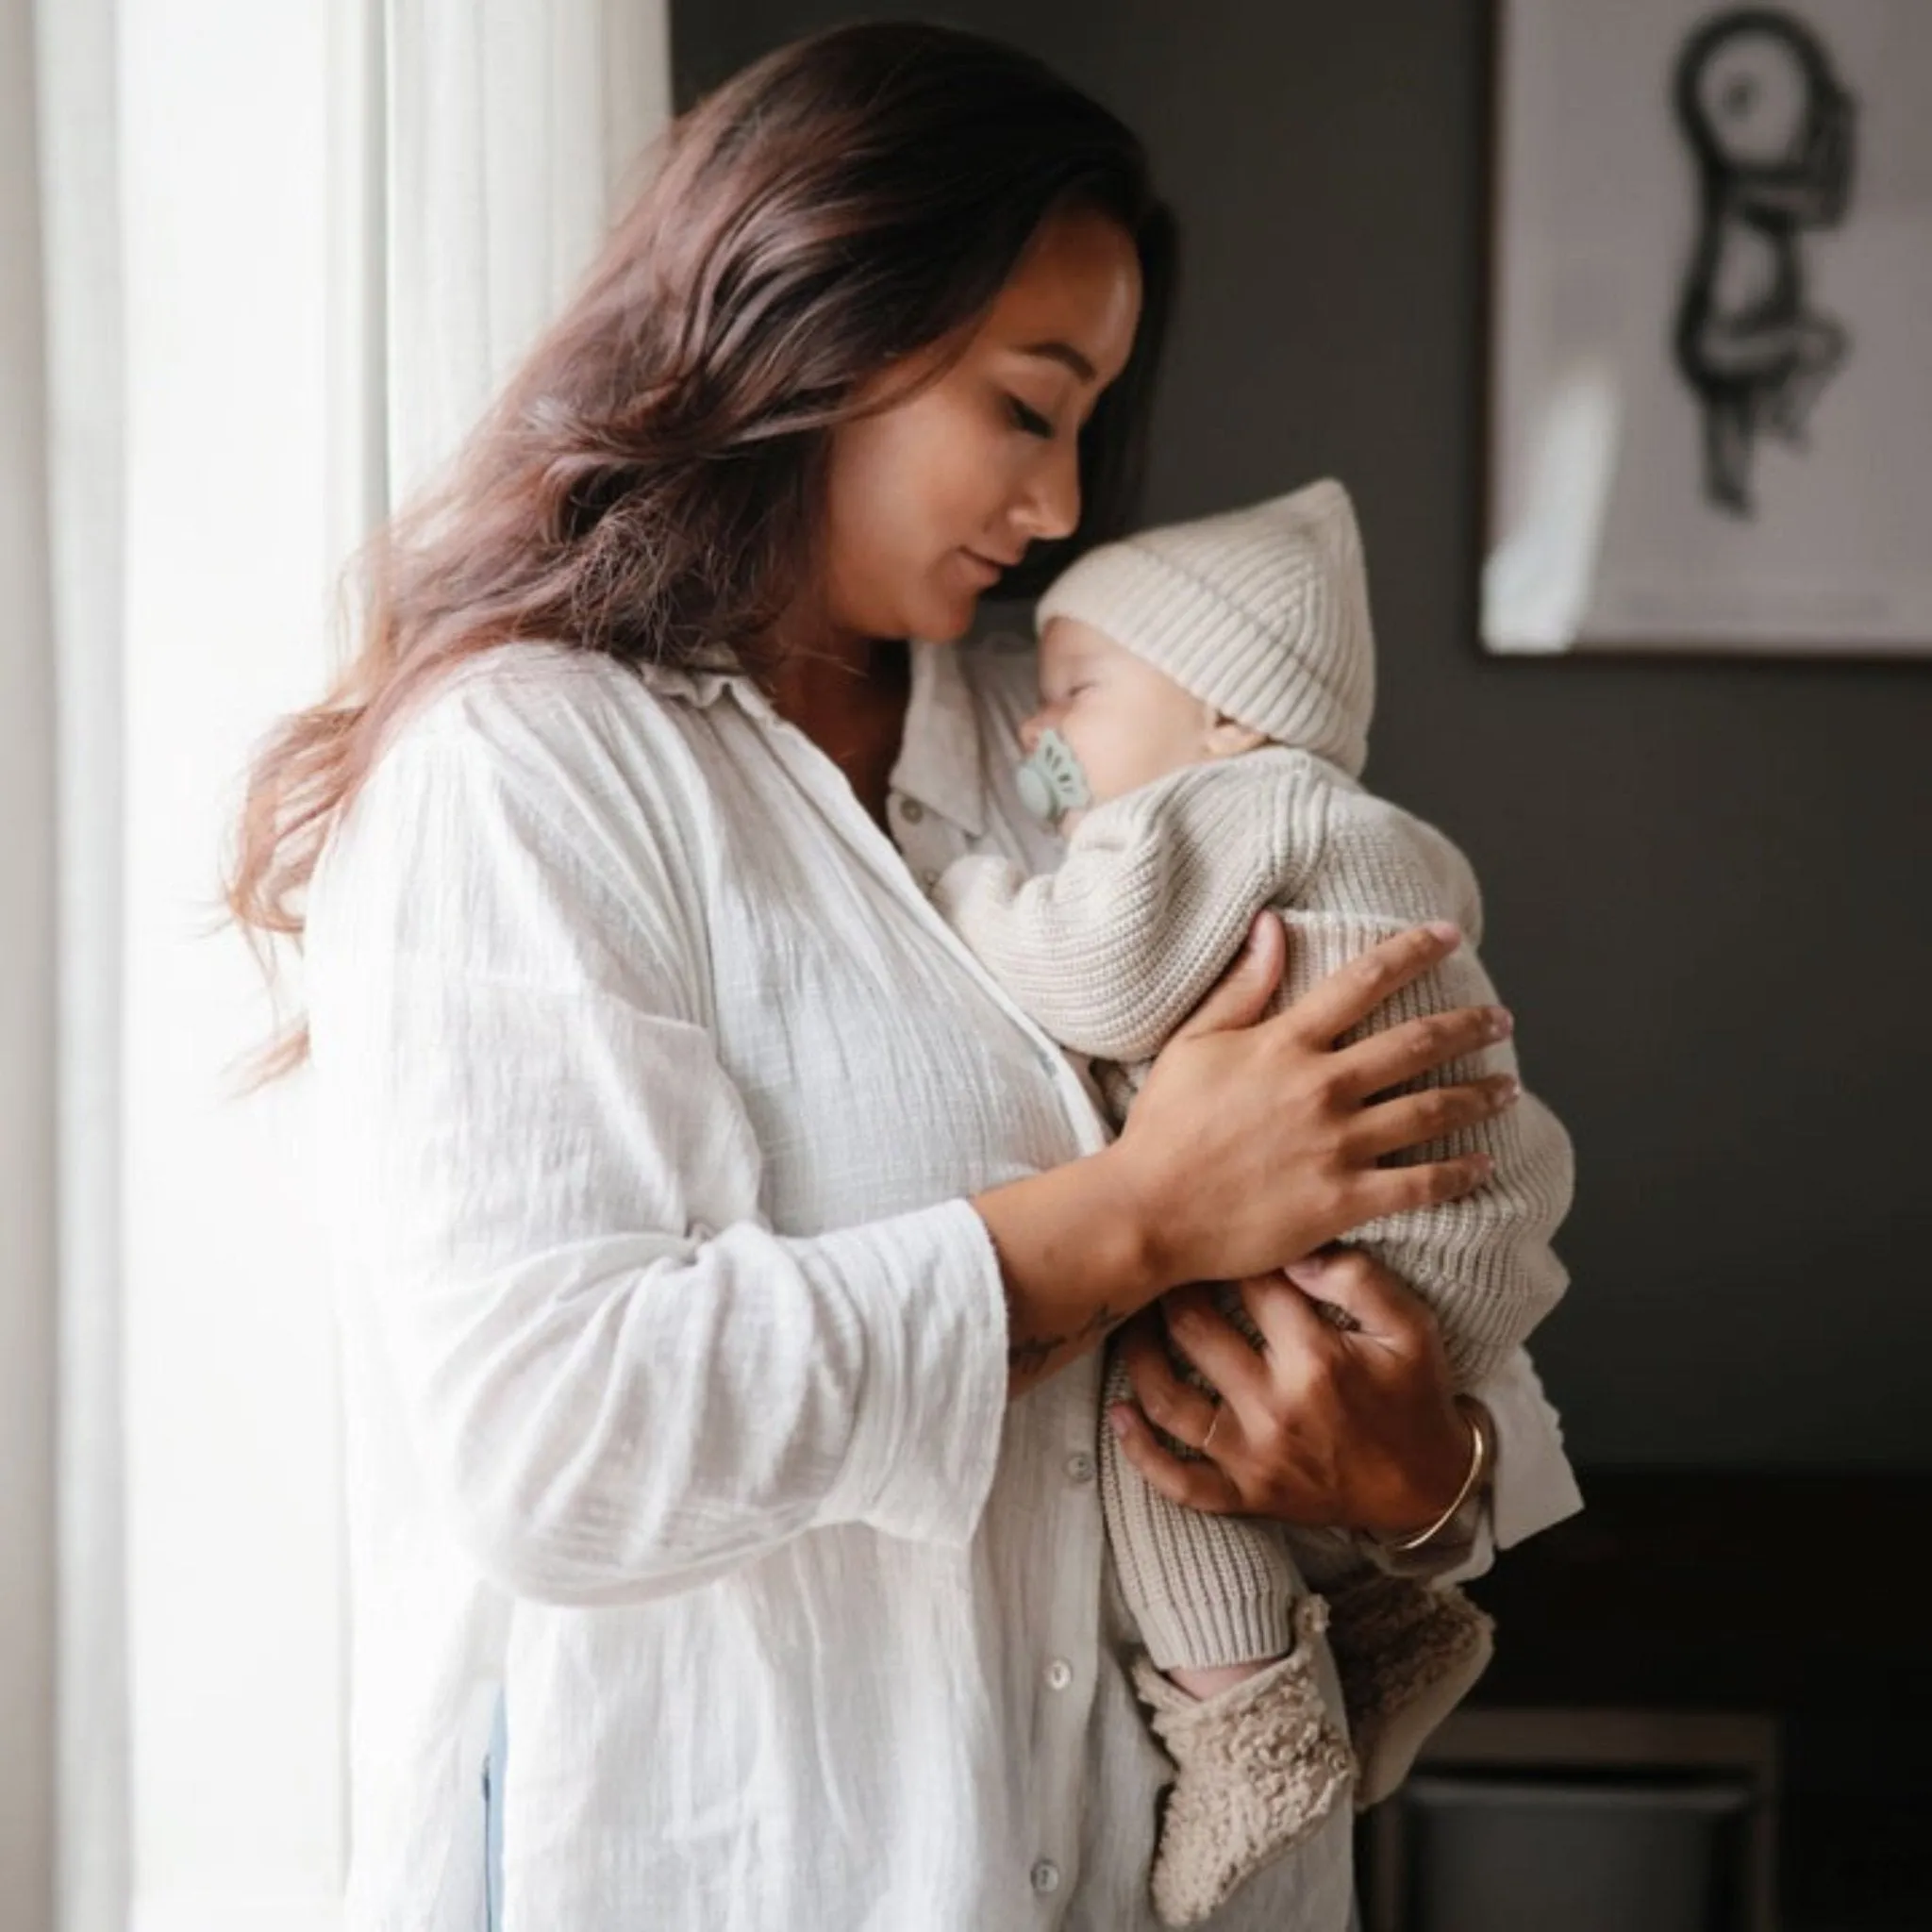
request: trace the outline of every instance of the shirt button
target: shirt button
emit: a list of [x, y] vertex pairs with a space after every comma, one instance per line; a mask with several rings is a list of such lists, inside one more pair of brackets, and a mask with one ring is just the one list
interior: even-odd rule
[[1074, 1672], [1070, 1663], [1065, 1658], [1055, 1658], [1049, 1664], [1045, 1674], [1047, 1685], [1055, 1690], [1064, 1690], [1073, 1683]]
[[918, 824], [924, 819], [924, 808], [917, 800], [908, 798], [902, 801], [901, 815], [908, 824]]
[[1070, 1479], [1078, 1484], [1093, 1481], [1095, 1474], [1095, 1462], [1091, 1454], [1082, 1451], [1068, 1456], [1065, 1466], [1066, 1473]]
[[1058, 1866], [1051, 1860], [1040, 1859], [1031, 1867], [1030, 1881], [1035, 1891], [1043, 1894], [1052, 1893], [1058, 1889], [1061, 1874]]

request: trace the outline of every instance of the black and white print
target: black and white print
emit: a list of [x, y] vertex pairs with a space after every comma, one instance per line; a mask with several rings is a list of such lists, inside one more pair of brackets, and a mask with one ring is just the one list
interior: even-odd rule
[[1932, 5], [1926, 0], [1792, 0], [1786, 6], [1712, 6], [1709, 0], [1498, 0], [1487, 542], [1482, 601], [1485, 647], [1513, 654], [1610, 649], [1882, 654], [1932, 651]]

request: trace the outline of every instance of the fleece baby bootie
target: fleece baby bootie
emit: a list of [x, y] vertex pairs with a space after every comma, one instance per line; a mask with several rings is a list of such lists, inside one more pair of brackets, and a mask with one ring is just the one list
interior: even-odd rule
[[1487, 1668], [1492, 1653], [1493, 1622], [1456, 1588], [1370, 1571], [1329, 1589], [1329, 1639], [1341, 1682], [1358, 1774], [1354, 1802], [1359, 1810], [1376, 1804], [1403, 1784], [1424, 1741], [1461, 1701]]
[[1325, 1621], [1325, 1606], [1319, 1596], [1303, 1599], [1294, 1611], [1294, 1648], [1287, 1657], [1211, 1699], [1197, 1700], [1168, 1680], [1143, 1655], [1133, 1663], [1134, 1684], [1176, 1770], [1162, 1818], [1152, 1876], [1153, 1902], [1165, 1925], [1193, 1925], [1215, 1910], [1247, 1877], [1310, 1835], [1348, 1790], [1354, 1770], [1350, 1750], [1330, 1719], [1312, 1673], [1310, 1650]]

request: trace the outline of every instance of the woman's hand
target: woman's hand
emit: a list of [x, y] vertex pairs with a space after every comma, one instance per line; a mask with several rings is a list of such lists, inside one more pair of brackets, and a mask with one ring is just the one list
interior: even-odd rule
[[1383, 1166], [1384, 1158], [1489, 1119], [1515, 1102], [1521, 1089], [1509, 1075], [1381, 1098], [1390, 1091], [1494, 1043], [1509, 1032], [1509, 1015], [1500, 1008], [1463, 1009], [1410, 1021], [1340, 1048], [1335, 1042], [1460, 943], [1453, 925], [1422, 926], [1382, 942], [1315, 986], [1283, 1012], [1256, 1024], [1281, 981], [1287, 941], [1278, 917], [1259, 914], [1241, 960], [1161, 1052], [1108, 1155], [1148, 1249], [1148, 1271], [1164, 1285], [1261, 1274], [1311, 1253], [1377, 1216], [1435, 1205], [1474, 1191], [1491, 1173], [1480, 1154], [1428, 1164]]
[[[1428, 1307], [1392, 1274], [1357, 1251], [1299, 1262], [1288, 1272], [1242, 1280], [1241, 1297], [1265, 1345], [1258, 1352], [1220, 1311], [1205, 1288], [1176, 1290], [1129, 1325], [1119, 1345], [1142, 1411], [1122, 1403], [1108, 1412], [1127, 1457], [1154, 1488], [1175, 1503], [1209, 1512], [1257, 1514], [1307, 1526], [1340, 1525], [1384, 1535], [1410, 1534], [1433, 1522], [1456, 1496], [1473, 1454], [1470, 1425], [1458, 1410], [1436, 1324]], [[1163, 1314], [1171, 1341], [1219, 1392], [1220, 1401], [1179, 1376], [1160, 1339]], [[1149, 1421], [1206, 1458], [1182, 1460], [1157, 1439]]]
[[1455, 927], [1419, 927], [1371, 949], [1274, 1017], [1260, 1021], [1285, 970], [1286, 934], [1279, 919], [1258, 915], [1243, 956], [1159, 1055], [1118, 1140], [1101, 1152], [973, 1196], [998, 1259], [1008, 1298], [1009, 1391], [1016, 1396], [1074, 1359], [1165, 1291], [1194, 1280], [1231, 1279], [1281, 1268], [1380, 1215], [1453, 1199], [1483, 1184], [1490, 1163], [1480, 1155], [1424, 1165], [1382, 1167], [1382, 1158], [1492, 1117], [1516, 1099], [1516, 1082], [1507, 1076], [1383, 1099], [1388, 1091], [1496, 1041], [1509, 1030], [1501, 1008], [1464, 1009], [1404, 1024], [1341, 1048], [1334, 1043], [1460, 942]]

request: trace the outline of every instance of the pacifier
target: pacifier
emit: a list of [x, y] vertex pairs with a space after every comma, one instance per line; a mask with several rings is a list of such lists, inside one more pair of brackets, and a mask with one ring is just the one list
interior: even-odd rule
[[1091, 805], [1093, 799], [1075, 756], [1058, 732], [1050, 728], [1042, 732], [1034, 750], [1018, 768], [1016, 779], [1021, 803], [1028, 812], [1051, 826], [1066, 813]]

